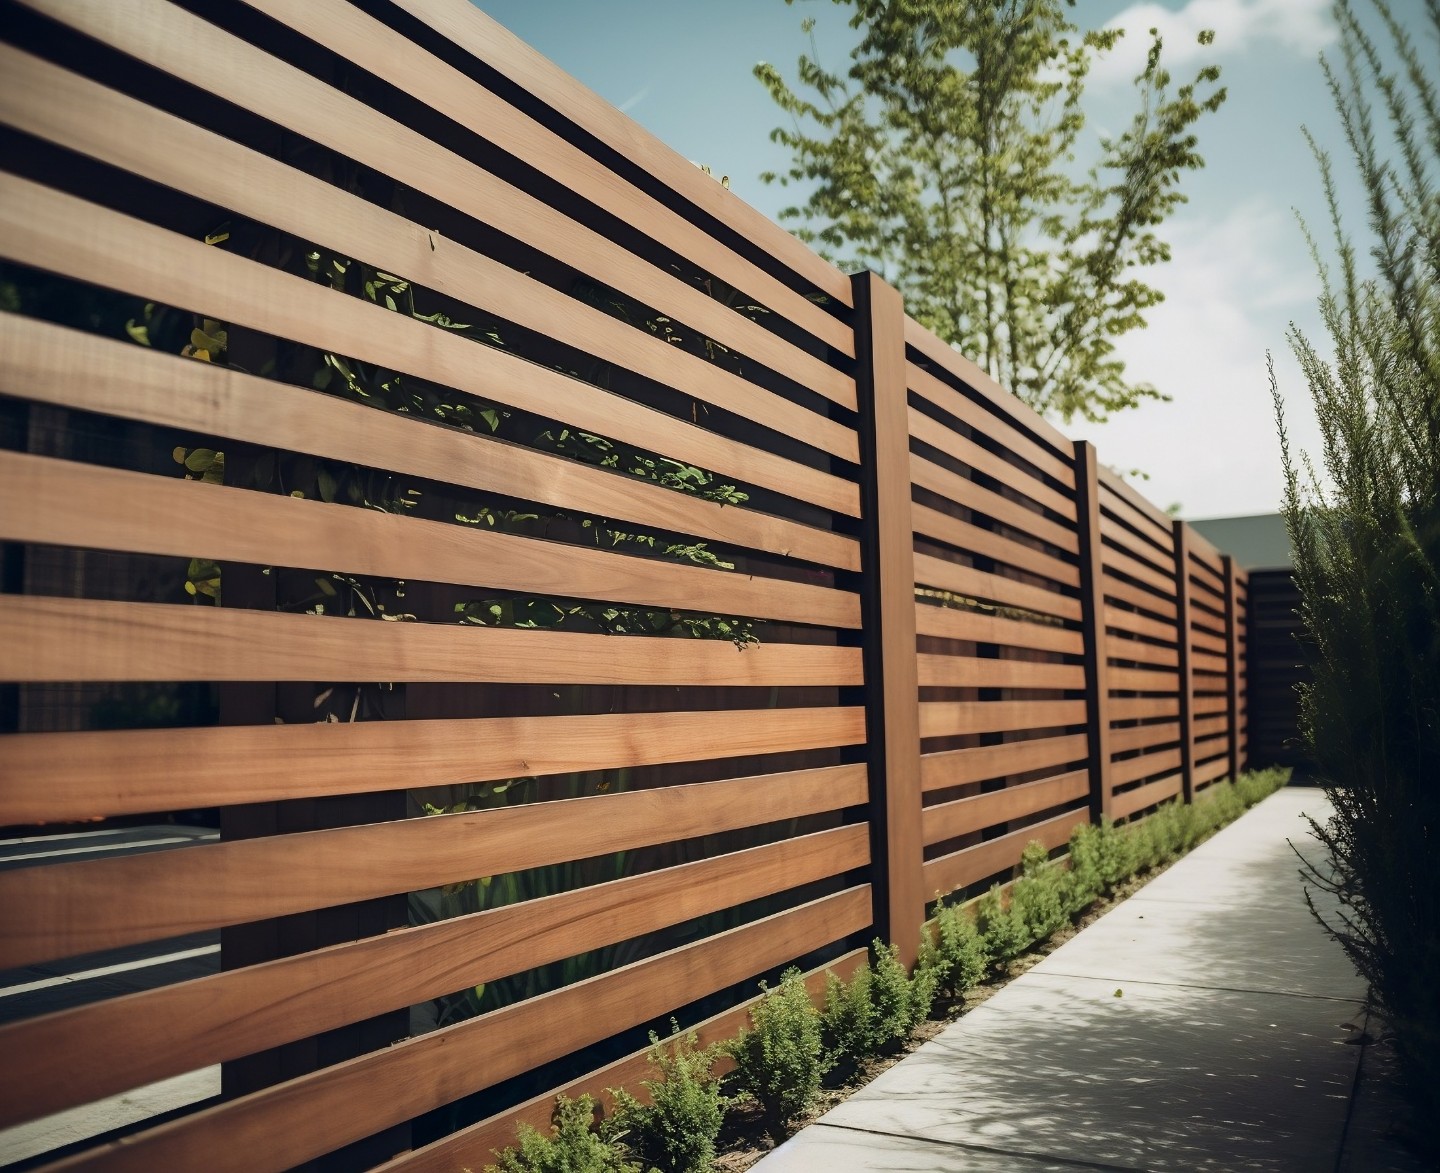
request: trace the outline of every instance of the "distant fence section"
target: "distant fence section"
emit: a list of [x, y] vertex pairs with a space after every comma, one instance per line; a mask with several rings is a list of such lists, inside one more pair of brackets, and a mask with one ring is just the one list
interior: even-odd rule
[[[711, 1040], [737, 1033], [760, 980], [798, 964], [819, 994], [826, 969], [848, 973], [877, 934], [913, 958], [928, 908], [1006, 879], [1032, 839], [1058, 852], [1078, 824], [1197, 796], [1246, 764], [1245, 574], [906, 315], [899, 295], [872, 274], [846, 277], [461, 0], [23, 0], [0, 8], [0, 550], [0, 833], [33, 849], [0, 865], [0, 1143], [55, 1114], [218, 1068], [218, 1086], [158, 1100], [160, 1117], [72, 1143], [51, 1167], [124, 1169], [480, 1168], [521, 1119], [544, 1122], [554, 1093], [638, 1083], [647, 1033], [674, 1018]], [[177, 978], [164, 959], [183, 956], [211, 971]]]

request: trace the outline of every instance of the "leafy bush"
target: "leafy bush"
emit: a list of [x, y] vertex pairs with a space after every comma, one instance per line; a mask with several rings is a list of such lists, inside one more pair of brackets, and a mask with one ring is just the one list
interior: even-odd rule
[[984, 979], [991, 963], [984, 940], [972, 916], [958, 906], [941, 906], [937, 912], [933, 939], [927, 934], [924, 940], [924, 966], [934, 974], [937, 988], [952, 997], [958, 996]]
[[525, 1124], [518, 1128], [518, 1145], [498, 1153], [496, 1164], [486, 1166], [486, 1173], [641, 1173], [640, 1166], [630, 1161], [626, 1150], [618, 1136], [602, 1137], [591, 1128], [596, 1106], [591, 1096], [583, 1095], [573, 1101], [563, 1096], [558, 1097], [550, 1137]]
[[752, 1029], [743, 1033], [724, 1048], [735, 1060], [735, 1081], [744, 1094], [759, 1107], [767, 1134], [777, 1143], [786, 1137], [792, 1124], [809, 1110], [818, 1092], [825, 1067], [820, 1015], [813, 1006], [798, 968], [787, 970], [778, 986], [770, 990], [762, 983], [764, 995], [751, 1012]]
[[1069, 880], [1066, 892], [1066, 911], [1073, 916], [1084, 910], [1104, 893], [1106, 885], [1101, 866], [1102, 832], [1100, 827], [1088, 823], [1077, 826], [1072, 832], [1069, 842]]
[[1047, 938], [1063, 924], [1066, 918], [1063, 900], [1061, 872], [1050, 863], [1048, 852], [1041, 843], [1032, 840], [1023, 850], [1021, 860], [1021, 874], [1015, 883], [1012, 895], [1012, 910], [1023, 926], [1029, 942]]
[[999, 884], [993, 886], [977, 903], [976, 910], [977, 925], [983, 937], [986, 953], [996, 964], [1003, 964], [1018, 956], [1030, 943], [1022, 918], [1016, 914], [1013, 906], [1007, 907], [1003, 901]]
[[898, 949], [877, 939], [872, 946], [872, 969], [870, 983], [870, 998], [873, 1010], [873, 1049], [877, 1052], [892, 1051], [898, 1048], [928, 1014], [935, 990], [936, 980], [934, 972], [925, 967], [917, 966], [914, 977], [909, 976], [898, 958]]
[[663, 1173], [706, 1173], [712, 1167], [727, 1100], [721, 1093], [720, 1078], [712, 1073], [718, 1050], [713, 1047], [698, 1049], [695, 1034], [680, 1035], [676, 1027], [676, 1036], [667, 1046], [652, 1032], [649, 1059], [661, 1078], [642, 1082], [653, 1102], [644, 1105], [623, 1089], [611, 1089], [617, 1106], [611, 1126], [616, 1135], [627, 1135], [630, 1143], [648, 1165]]
[[871, 998], [871, 971], [868, 966], [858, 969], [847, 982], [832, 973], [827, 976], [826, 994], [822, 1014], [822, 1029], [827, 1069], [834, 1076], [845, 1079], [853, 1072], [861, 1059], [872, 1053], [875, 1034], [875, 1013]]

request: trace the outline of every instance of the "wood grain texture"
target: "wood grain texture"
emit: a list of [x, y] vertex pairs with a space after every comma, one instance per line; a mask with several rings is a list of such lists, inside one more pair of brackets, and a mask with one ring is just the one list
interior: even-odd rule
[[1089, 770], [1077, 770], [1048, 779], [1010, 786], [1005, 789], [926, 807], [924, 811], [924, 840], [930, 845], [1049, 809], [1086, 796], [1090, 785]]
[[0, 1048], [24, 1061], [0, 1065], [0, 1128], [196, 1069], [337, 1028], [381, 1013], [439, 997], [865, 865], [869, 857], [867, 828], [857, 824], [387, 934], [0, 1026]]
[[1174, 643], [1177, 638], [1177, 629], [1174, 623], [1148, 617], [1133, 611], [1106, 603], [1104, 610], [1104, 622], [1107, 628], [1114, 628], [1120, 631]]
[[1102, 497], [1101, 531], [1104, 538], [1113, 547], [1137, 559], [1150, 563], [1164, 575], [1173, 579], [1173, 545], [1167, 533], [1111, 494], [1106, 493], [1102, 476]]
[[1081, 608], [1079, 600], [1047, 588], [1019, 582], [1012, 578], [957, 564], [935, 556], [916, 553], [914, 557], [915, 582], [935, 589], [945, 590], [959, 595], [993, 601], [998, 605], [1076, 621], [1080, 619]]
[[1112, 801], [1115, 819], [1126, 818], [1137, 812], [1175, 797], [1181, 793], [1181, 781], [1179, 773], [1152, 781], [1120, 794], [1115, 795]]
[[1137, 757], [1120, 760], [1112, 763], [1112, 777], [1115, 785], [1122, 785], [1165, 771], [1173, 771], [1181, 766], [1181, 752], [1179, 748], [1143, 754]]
[[1052, 729], [1085, 723], [1086, 702], [1082, 701], [929, 701], [920, 703], [920, 737], [927, 738], [975, 733], [1011, 731], [1026, 729]]
[[1110, 705], [1111, 722], [1177, 717], [1179, 712], [1179, 701], [1177, 697], [1139, 698], [1111, 698]]
[[1027, 470], [1011, 462], [912, 406], [908, 410], [909, 426], [912, 437], [929, 445], [944, 454], [997, 481], [1065, 519], [1075, 522], [1076, 508], [1073, 498], [1052, 488]]
[[732, 615], [739, 614], [848, 627], [859, 626], [859, 599], [853, 594], [815, 585], [763, 579], [348, 506], [103, 468], [17, 453], [0, 453], [0, 498], [31, 501], [29, 509], [0, 516], [0, 537], [9, 540], [343, 572], [415, 581], [432, 581], [566, 598], [587, 598]]
[[1120, 549], [1110, 545], [1105, 549], [1104, 560], [1108, 570], [1129, 576], [1138, 582], [1154, 588], [1165, 598], [1173, 600], [1175, 593], [1175, 581], [1172, 574], [1166, 574], [1150, 563], [1126, 553]]
[[925, 882], [927, 891], [942, 895], [985, 879], [1016, 865], [1025, 846], [1033, 840], [1041, 842], [1047, 849], [1052, 849], [1066, 842], [1074, 828], [1089, 821], [1089, 811], [1083, 808], [1061, 814], [1010, 833], [925, 862]]
[[918, 927], [924, 921], [925, 895], [921, 882], [922, 841], [915, 597], [916, 559], [913, 543], [903, 310], [900, 293], [867, 271], [852, 278], [857, 326], [857, 385], [861, 406], [864, 576], [862, 590], [864, 612], [867, 739], [870, 765], [873, 856], [883, 872], [874, 882], [876, 930], [896, 948], [902, 965], [913, 967], [919, 951]]
[[1074, 554], [1077, 546], [1074, 530], [1047, 518], [1038, 510], [1003, 496], [918, 455], [910, 454], [910, 478], [914, 484], [940, 495], [957, 504], [984, 514], [1024, 534], [1044, 541], [1063, 551]]
[[192, 606], [0, 595], [0, 680], [29, 681], [251, 680], [336, 681], [458, 681], [731, 686], [859, 685], [862, 681], [860, 648], [766, 643], [740, 649], [729, 641], [633, 637], [429, 623], [391, 622]]
[[[32, 319], [0, 313], [0, 388], [16, 397], [268, 447], [286, 449], [550, 505], [858, 571], [858, 544], [854, 539], [743, 508], [725, 505], [554, 455], [380, 411], [306, 389], [267, 380], [208, 363], [200, 363]], [[107, 372], [104, 380], [91, 377], [99, 368]]]
[[961, 520], [919, 503], [912, 503], [915, 534], [952, 546], [962, 553], [991, 558], [1019, 569], [1045, 577], [1065, 586], [1079, 587], [1079, 571], [1075, 565], [1001, 534]]
[[1077, 655], [1082, 653], [1082, 638], [1079, 631], [1054, 624], [1034, 623], [976, 611], [916, 603], [916, 629], [918, 634], [967, 641], [990, 643]]
[[[250, 5], [405, 90], [409, 95], [494, 143], [625, 223], [642, 227], [651, 238], [716, 277], [796, 322], [833, 347], [848, 350], [853, 344], [843, 323], [655, 198], [633, 186], [603, 164], [436, 57], [340, 0], [246, 0]], [[823, 394], [846, 396], [854, 408], [854, 383], [824, 364], [798, 352], [792, 358], [796, 378]]]
[[[912, 362], [907, 362], [907, 380], [910, 390], [960, 423], [971, 427], [995, 441], [1004, 450], [1027, 462], [1044, 475], [1053, 478], [1065, 488], [1074, 488], [1074, 474], [1069, 462], [1048, 445], [1036, 442], [1022, 429], [1009, 424], [1003, 415], [990, 412], [985, 406], [957, 390], [935, 375]], [[966, 361], [954, 352], [949, 352], [962, 363]]]
[[1107, 677], [1110, 688], [1115, 691], [1174, 692], [1178, 689], [1179, 681], [1178, 673], [1147, 668], [1119, 668], [1111, 666], [1108, 671]]
[[[1127, 506], [1163, 534], [1172, 527], [1173, 522], [1170, 516], [1117, 474], [1107, 467], [1102, 467], [1100, 474], [1102, 485], [1111, 499], [1110, 503], [1104, 503], [1108, 509], [1111, 503]], [[1162, 536], [1161, 540], [1162, 548], [1166, 541]]]
[[[551, 1125], [557, 1094], [573, 1099], [586, 1092], [608, 1108], [613, 1101], [607, 1089], [624, 1088], [643, 1102], [651, 1100], [641, 1081], [657, 1078], [647, 1047], [569, 1083], [454, 1133], [431, 1144], [401, 1156], [381, 1167], [381, 1173], [452, 1173], [460, 1167], [480, 1167], [491, 1159], [495, 1151], [514, 1144], [517, 1126], [522, 1122], [544, 1133]], [[757, 997], [701, 1022], [692, 1029], [700, 1048], [729, 1040], [751, 1025], [750, 1012], [758, 1001]], [[858, 948], [803, 976], [806, 987], [816, 1007], [822, 1006], [829, 974], [845, 982], [869, 962], [868, 950]], [[733, 1061], [721, 1055], [712, 1070], [721, 1074], [733, 1068]]]
[[1085, 689], [1085, 679], [1083, 666], [1038, 663], [1027, 661], [925, 654], [918, 655], [918, 682], [921, 687], [981, 687], [1039, 689]]
[[913, 348], [929, 362], [939, 366], [965, 385], [998, 416], [1033, 436], [1046, 450], [1052, 459], [1063, 465], [1068, 463], [1072, 451], [1070, 440], [1040, 415], [997, 382], [980, 367], [912, 318], [906, 317], [904, 339], [907, 346]]
[[1111, 736], [1112, 752], [1119, 753], [1140, 749], [1149, 749], [1178, 742], [1180, 732], [1178, 722], [1167, 722], [1156, 724], [1151, 724], [1112, 729]]
[[1123, 662], [1145, 663], [1163, 667], [1175, 667], [1178, 663], [1178, 651], [1172, 646], [1164, 646], [1114, 635], [1107, 635], [1105, 641], [1106, 652], [1109, 658]]
[[971, 747], [925, 754], [921, 758], [923, 791], [929, 792], [1004, 776], [1069, 765], [1084, 761], [1087, 757], [1087, 740], [1084, 733], [1064, 736], [1035, 738], [996, 745]]
[[357, 100], [211, 24], [170, 5], [135, 0], [26, 0], [27, 6], [177, 77], [260, 115], [416, 189], [555, 258], [761, 362], [782, 367], [799, 360], [807, 373], [816, 362], [761, 326], [736, 313], [658, 265], [651, 264], [552, 207]]
[[89, 1168], [150, 1173], [158, 1169], [204, 1168], [215, 1173], [277, 1173], [394, 1124], [417, 1116], [672, 1009], [678, 989], [699, 998], [865, 928], [869, 924], [870, 892], [862, 885], [454, 1026], [412, 1039], [137, 1134], [54, 1166], [58, 1170]]
[[[858, 489], [851, 483], [724, 437], [493, 347], [486, 346], [354, 297], [339, 296], [319, 285], [14, 176], [0, 174], [0, 254], [26, 264], [111, 287], [166, 304], [197, 308], [210, 316], [369, 362], [622, 440], [842, 512], [858, 512]], [[853, 432], [795, 407], [808, 419], [807, 441], [823, 448], [827, 435], [842, 456], [854, 461], [859, 449]]]
[[[835, 301], [847, 306], [854, 303], [848, 278], [795, 237], [698, 169], [689, 161], [473, 6], [460, 7], [443, 0], [394, 0], [397, 4], [475, 57], [536, 96], [578, 126], [660, 180], [698, 208], [777, 258]], [[844, 353], [854, 355], [852, 348], [841, 346]]]
[[1227, 752], [1200, 763], [1195, 766], [1195, 777], [1197, 786], [1215, 781], [1229, 776], [1229, 764]]
[[1163, 597], [1147, 589], [1117, 578], [1108, 572], [1103, 577], [1103, 593], [1109, 599], [1121, 601], [1164, 619], [1174, 619], [1176, 612], [1176, 605], [1171, 599]]

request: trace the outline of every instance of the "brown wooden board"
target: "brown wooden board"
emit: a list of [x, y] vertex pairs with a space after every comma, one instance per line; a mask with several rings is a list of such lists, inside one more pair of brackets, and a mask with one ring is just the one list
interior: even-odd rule
[[1083, 724], [1086, 719], [1086, 705], [1083, 701], [997, 701], [989, 702], [929, 701], [920, 703], [920, 735], [922, 739], [954, 735], [1034, 729], [1051, 729]]
[[1043, 780], [1010, 786], [1004, 789], [929, 806], [924, 809], [924, 841], [928, 846], [1055, 807], [1086, 796], [1090, 786], [1088, 770], [1077, 770]]
[[1089, 821], [1089, 810], [1081, 808], [926, 862], [924, 870], [924, 880], [927, 891], [942, 895], [970, 885], [1017, 865], [1024, 847], [1032, 840], [1052, 849], [1066, 842], [1074, 828]]
[[921, 756], [922, 785], [925, 792], [1084, 761], [1087, 757], [1087, 739], [1082, 733], [1057, 737], [1045, 737], [988, 746], [978, 746], [925, 754]]
[[0, 1128], [212, 1064], [330, 1030], [396, 1007], [406, 1007], [865, 865], [868, 860], [868, 833], [864, 825], [853, 825], [425, 925], [0, 1026], [0, 1048], [26, 1061], [0, 1065]]
[[[431, 887], [772, 822], [834, 808], [846, 799], [834, 791], [830, 770], [791, 775], [790, 784], [776, 790], [771, 776], [694, 784], [212, 844], [171, 851], [0, 872], [0, 901], [12, 910], [0, 940], [0, 967], [6, 968]], [[865, 776], [851, 767], [847, 775], [858, 780]]]
[[1082, 653], [1082, 637], [1080, 632], [1059, 625], [1018, 620], [985, 612], [919, 603], [916, 607], [916, 634], [952, 639], [996, 644], [1077, 655]]

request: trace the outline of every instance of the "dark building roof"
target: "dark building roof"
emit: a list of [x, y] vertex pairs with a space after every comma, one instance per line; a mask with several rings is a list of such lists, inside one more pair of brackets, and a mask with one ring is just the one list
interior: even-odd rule
[[1284, 519], [1279, 513], [1238, 517], [1191, 520], [1189, 524], [1223, 552], [1231, 554], [1238, 565], [1248, 571], [1261, 570], [1291, 569], [1293, 560]]

